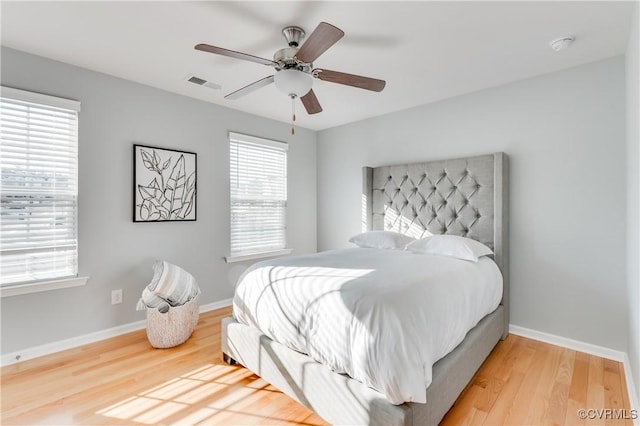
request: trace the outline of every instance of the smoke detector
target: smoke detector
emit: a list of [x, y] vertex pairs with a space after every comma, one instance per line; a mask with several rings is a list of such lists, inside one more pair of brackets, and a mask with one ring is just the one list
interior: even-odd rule
[[576, 37], [570, 36], [566, 36], [554, 40], [549, 43], [550, 46], [555, 52], [563, 50], [567, 48], [574, 42], [575, 38]]

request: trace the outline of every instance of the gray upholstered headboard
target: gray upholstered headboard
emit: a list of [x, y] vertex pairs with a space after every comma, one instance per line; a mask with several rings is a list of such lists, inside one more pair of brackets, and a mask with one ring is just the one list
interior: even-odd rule
[[508, 271], [508, 166], [506, 153], [496, 153], [487, 155], [455, 159], [369, 168], [363, 168], [363, 215], [369, 230], [392, 230], [419, 238], [427, 233], [459, 235], [475, 239], [492, 248], [495, 254], [494, 258], [501, 270], [504, 278], [503, 304], [506, 312], [505, 334], [508, 329], [509, 288]]

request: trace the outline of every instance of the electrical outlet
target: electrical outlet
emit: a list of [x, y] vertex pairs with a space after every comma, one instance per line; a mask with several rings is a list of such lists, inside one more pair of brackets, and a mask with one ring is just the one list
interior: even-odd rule
[[111, 294], [111, 304], [119, 304], [123, 302], [123, 292], [122, 288], [117, 290], [113, 290]]

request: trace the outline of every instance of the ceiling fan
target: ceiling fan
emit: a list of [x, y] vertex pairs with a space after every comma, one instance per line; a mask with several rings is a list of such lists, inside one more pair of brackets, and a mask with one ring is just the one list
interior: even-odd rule
[[225, 96], [226, 99], [237, 99], [267, 85], [274, 83], [278, 89], [294, 99], [299, 97], [309, 115], [321, 112], [322, 108], [312, 89], [313, 78], [334, 83], [346, 85], [378, 92], [384, 89], [386, 82], [382, 80], [318, 68], [313, 68], [313, 62], [329, 48], [344, 36], [344, 32], [331, 24], [321, 22], [300, 47], [300, 43], [305, 35], [304, 29], [296, 26], [287, 26], [281, 31], [290, 47], [277, 50], [272, 60], [207, 44], [199, 44], [195, 46], [196, 50], [212, 53], [266, 65], [275, 68], [276, 73], [241, 88]]

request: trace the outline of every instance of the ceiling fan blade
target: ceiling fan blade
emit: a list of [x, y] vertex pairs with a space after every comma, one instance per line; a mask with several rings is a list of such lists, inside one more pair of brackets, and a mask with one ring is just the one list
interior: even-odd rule
[[344, 32], [338, 28], [330, 24], [323, 22], [321, 22], [302, 45], [295, 56], [300, 61], [307, 63], [311, 63], [341, 38], [344, 36]]
[[319, 102], [312, 89], [308, 93], [300, 98], [308, 114], [314, 114], [324, 111], [319, 103]]
[[277, 66], [278, 64], [271, 60], [235, 51], [219, 47], [206, 44], [197, 44], [194, 48], [201, 51], [217, 54], [238, 59], [245, 60], [265, 65], [273, 66]]
[[383, 80], [377, 79], [350, 74], [334, 71], [322, 69], [314, 69], [312, 74], [321, 80], [341, 84], [378, 92], [382, 91], [387, 83]]
[[274, 79], [274, 75], [271, 75], [248, 85], [229, 94], [225, 96], [226, 99], [235, 100], [240, 98], [258, 89], [273, 83]]

